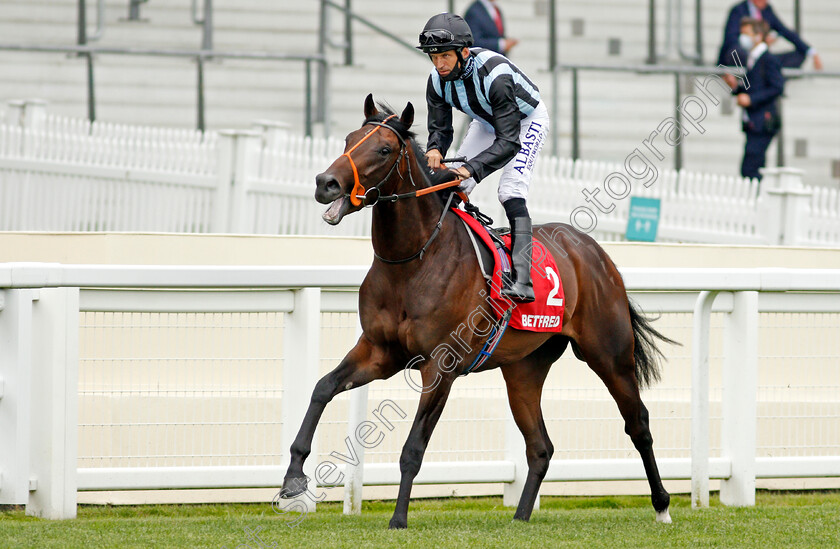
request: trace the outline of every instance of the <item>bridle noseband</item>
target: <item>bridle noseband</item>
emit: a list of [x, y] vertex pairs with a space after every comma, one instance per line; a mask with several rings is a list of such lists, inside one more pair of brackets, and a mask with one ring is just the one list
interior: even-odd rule
[[[351, 204], [355, 206], [363, 205], [369, 207], [375, 206], [381, 201], [394, 202], [401, 199], [417, 197], [461, 184], [459, 179], [406, 193], [382, 196], [380, 188], [384, 183], [388, 181], [396, 168], [400, 165], [401, 161], [405, 158], [409, 179], [412, 185], [416, 187], [408, 161], [408, 149], [405, 141], [396, 128], [386, 123], [397, 115], [391, 114], [381, 122], [367, 122], [363, 125], [373, 125], [377, 126], [346, 152], [341, 155], [349, 160], [353, 171], [354, 185], [350, 195]], [[366, 190], [361, 184], [355, 163], [350, 154], [381, 128], [387, 128], [395, 134], [400, 143], [400, 150], [394, 163], [386, 175], [380, 182]], [[388, 264], [399, 264], [406, 263], [418, 258], [422, 259], [426, 250], [436, 238], [441, 230], [444, 218], [451, 205], [455, 193], [450, 193], [440, 218], [431, 236], [418, 252], [408, 257], [397, 260], [391, 260], [381, 257], [374, 250], [374, 256], [381, 261]], [[376, 191], [376, 195], [370, 203], [369, 195], [372, 191]], [[404, 180], [402, 171], [398, 171], [400, 179]], [[462, 194], [462, 198], [466, 199], [466, 196]]]
[[[378, 126], [367, 134], [349, 150], [340, 156], [347, 157], [351, 165], [354, 179], [354, 185], [350, 195], [351, 204], [355, 206], [373, 206], [383, 199], [390, 199], [392, 196], [382, 197], [380, 187], [389, 180], [392, 174], [403, 159], [406, 159], [406, 166], [408, 151], [405, 141], [398, 131], [386, 123], [397, 115], [393, 114], [386, 118], [381, 122], [366, 122], [365, 125], [373, 125]], [[386, 128], [392, 131], [400, 142], [400, 150], [394, 163], [389, 171], [381, 181], [367, 190], [361, 185], [356, 165], [350, 154], [366, 140], [378, 131], [381, 128]], [[369, 198], [368, 193], [375, 190], [376, 195], [372, 202], [367, 201]], [[409, 168], [408, 173], [412, 186], [416, 186], [413, 180], [413, 176]], [[397, 171], [401, 179], [403, 179], [402, 171]]]

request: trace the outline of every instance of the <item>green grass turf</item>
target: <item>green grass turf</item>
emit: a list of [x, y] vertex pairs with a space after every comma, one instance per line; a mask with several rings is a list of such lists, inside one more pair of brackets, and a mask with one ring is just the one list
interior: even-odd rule
[[365, 501], [362, 516], [343, 516], [341, 503], [319, 504], [318, 511], [307, 516], [294, 529], [287, 526], [288, 517], [274, 513], [269, 504], [131, 506], [80, 506], [77, 520], [50, 521], [26, 517], [21, 508], [0, 510], [0, 548], [35, 547], [39, 548], [206, 547], [214, 548], [261, 547], [244, 532], [257, 530], [266, 547], [346, 548], [403, 546], [441, 549], [448, 547], [587, 547], [693, 547], [840, 547], [840, 492], [772, 493], [759, 491], [755, 508], [727, 508], [713, 499], [711, 508], [692, 511], [687, 496], [672, 497], [671, 515], [675, 522], [669, 525], [657, 524], [647, 497], [542, 497], [542, 508], [534, 512], [530, 523], [512, 522], [513, 510], [503, 507], [499, 497], [411, 501], [408, 531], [389, 531], [387, 527], [395, 502]]

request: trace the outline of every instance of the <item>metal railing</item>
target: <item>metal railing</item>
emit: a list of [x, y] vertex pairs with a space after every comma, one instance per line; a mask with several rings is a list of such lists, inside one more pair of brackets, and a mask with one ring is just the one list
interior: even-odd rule
[[[0, 454], [3, 479], [0, 503], [26, 505], [26, 513], [53, 519], [76, 517], [77, 490], [219, 488], [280, 486], [289, 456], [274, 453], [272, 463], [252, 466], [235, 464], [131, 465], [79, 467], [79, 404], [91, 395], [80, 395], [80, 312], [282, 313], [283, 356], [268, 356], [281, 361], [282, 375], [275, 390], [282, 403], [277, 446], [289, 449], [320, 372], [322, 312], [356, 313], [356, 302], [352, 292], [364, 279], [366, 267], [330, 266], [305, 267], [166, 265], [66, 265], [39, 263], [0, 263], [0, 335], [6, 343], [0, 350], [0, 371], [5, 381], [0, 440], [15, 451]], [[693, 312], [690, 367], [690, 400], [684, 401], [690, 428], [690, 444], [673, 457], [660, 456], [659, 465], [663, 479], [691, 479], [693, 507], [706, 507], [709, 500], [709, 479], [721, 479], [721, 503], [738, 506], [755, 505], [755, 478], [828, 477], [840, 475], [836, 438], [829, 438], [826, 446], [803, 445], [804, 457], [788, 454], [756, 455], [762, 407], [779, 401], [759, 398], [758, 389], [768, 386], [759, 379], [760, 346], [761, 313], [840, 312], [840, 271], [833, 269], [782, 269], [622, 268], [620, 274], [642, 309], [684, 314]], [[504, 420], [503, 458], [428, 462], [416, 480], [418, 484], [504, 482], [505, 506], [516, 502], [528, 472], [524, 447], [510, 415]], [[545, 481], [640, 480], [646, 477], [638, 457], [553, 459]], [[361, 485], [397, 485], [400, 481], [398, 462], [365, 462], [364, 449], [349, 441], [358, 460], [339, 468], [345, 477], [345, 513], [359, 513]], [[721, 370], [710, 370], [710, 318], [712, 311], [725, 313]], [[365, 420], [370, 403], [367, 386], [350, 393], [351, 413], [341, 419], [350, 433]], [[127, 388], [119, 398], [148, 400], [151, 391], [131, 378], [130, 384], [102, 389]], [[186, 395], [204, 388], [196, 375], [187, 386], [171, 379], [166, 389]], [[314, 474], [318, 453], [317, 440], [304, 472], [323, 487], [326, 481]], [[712, 422], [720, 427], [720, 453], [711, 449]], [[229, 415], [225, 424], [241, 431], [259, 420], [233, 421]], [[720, 397], [714, 399], [709, 387], [714, 374], [721, 379]], [[52, 398], [39, 400], [31, 389], [35, 380]], [[138, 416], [126, 416], [125, 425], [138, 425]], [[815, 416], [794, 418], [787, 412], [773, 415], [805, 421]], [[817, 417], [836, 422], [835, 411]], [[710, 404], [720, 402], [719, 417]], [[168, 391], [169, 401], [183, 397]], [[213, 377], [205, 367], [201, 378]], [[208, 423], [193, 422], [192, 430]], [[473, 444], [467, 451], [482, 451]], [[387, 398], [401, 399], [392, 391]]]
[[[666, 33], [666, 55], [673, 49], [672, 34], [675, 33], [676, 51], [681, 59], [692, 62], [698, 66], [703, 64], [702, 8], [702, 0], [694, 0], [694, 28], [695, 42], [694, 53], [687, 52], [683, 49], [682, 34], [684, 10], [681, 0], [666, 0], [666, 18], [664, 26]], [[648, 7], [647, 58], [645, 62], [649, 64], [657, 64], [661, 56], [657, 50], [656, 0], [649, 0]], [[675, 12], [676, 24], [672, 20]]]
[[100, 55], [114, 55], [168, 57], [194, 59], [197, 67], [196, 94], [196, 129], [205, 131], [204, 65], [208, 61], [218, 59], [237, 59], [271, 61], [292, 61], [303, 62], [305, 67], [304, 114], [304, 128], [307, 136], [312, 135], [313, 120], [323, 121], [325, 135], [329, 135], [329, 94], [322, 94], [317, 105], [313, 105], [312, 96], [312, 64], [316, 64], [325, 75], [329, 69], [326, 59], [322, 54], [294, 54], [263, 52], [234, 52], [199, 50], [177, 50], [130, 48], [106, 48], [83, 45], [77, 46], [47, 46], [0, 44], [0, 51], [18, 51], [77, 54], [87, 59], [87, 95], [88, 117], [90, 121], [96, 121], [96, 109], [94, 67], [94, 57]]
[[[352, 22], [355, 20], [381, 35], [391, 40], [395, 43], [417, 54], [424, 55], [410, 43], [367, 18], [353, 11], [351, 0], [343, 0], [343, 5], [334, 0], [321, 0], [319, 32], [319, 53], [324, 54], [328, 45], [334, 48], [343, 49], [345, 53], [345, 65], [353, 65], [353, 33]], [[332, 8], [341, 12], [344, 17], [343, 31], [344, 35], [344, 42], [335, 42], [330, 37], [329, 12], [328, 8]], [[453, 1], [449, 0], [448, 4], [450, 12], [454, 11]]]
[[[571, 157], [576, 160], [581, 156], [580, 141], [579, 73], [583, 71], [600, 72], [632, 73], [639, 75], [671, 75], [674, 79], [674, 100], [673, 115], [678, 124], [682, 125], [683, 114], [679, 108], [683, 99], [683, 85], [681, 79], [687, 76], [737, 74], [737, 69], [717, 67], [630, 65], [558, 64], [552, 72], [552, 112], [555, 118], [560, 111], [559, 75], [563, 72], [571, 72], [571, 92], [570, 96], [571, 122]], [[840, 78], [840, 71], [824, 71], [816, 72], [799, 69], [790, 69], [784, 68], [783, 73], [787, 79], [808, 78]], [[674, 170], [681, 170], [683, 165], [682, 140], [676, 140], [674, 147]], [[777, 135], [777, 166], [785, 166], [785, 153], [783, 145], [783, 127]], [[552, 154], [558, 156], [559, 143], [556, 134], [552, 137]], [[781, 98], [778, 105], [781, 113], [783, 102]]]

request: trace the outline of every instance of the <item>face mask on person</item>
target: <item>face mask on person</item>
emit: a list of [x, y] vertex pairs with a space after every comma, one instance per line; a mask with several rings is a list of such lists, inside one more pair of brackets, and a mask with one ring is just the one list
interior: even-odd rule
[[752, 50], [755, 45], [754, 40], [752, 36], [747, 34], [741, 33], [739, 36], [739, 44], [744, 50], [748, 51]]

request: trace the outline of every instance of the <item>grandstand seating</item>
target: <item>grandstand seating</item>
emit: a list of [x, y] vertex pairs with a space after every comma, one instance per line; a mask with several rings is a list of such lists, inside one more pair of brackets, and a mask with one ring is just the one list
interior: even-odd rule
[[[673, 111], [674, 78], [670, 76], [584, 72], [580, 74], [581, 157], [595, 160], [622, 161]], [[196, 125], [195, 67], [192, 60], [102, 55], [96, 59], [97, 116], [101, 120], [184, 127]], [[360, 123], [362, 98], [369, 92], [399, 108], [410, 99], [418, 109], [418, 129], [423, 136], [425, 75], [430, 68], [425, 58], [354, 22], [355, 64], [342, 66], [343, 52], [330, 48], [332, 134], [343, 135]], [[303, 127], [303, 63], [226, 60], [206, 64], [207, 128], [246, 127], [255, 119], [284, 120], [299, 132]], [[559, 60], [564, 63], [642, 65], [647, 55], [647, 0], [566, 0], [558, 3]], [[270, 2], [251, 0], [214, 0], [214, 47], [220, 51], [316, 52], [320, 2], [316, 0]], [[840, 157], [840, 108], [837, 91], [840, 79], [789, 81], [785, 105], [785, 144], [789, 165], [807, 170], [807, 184], [837, 186]], [[49, 100], [51, 112], [73, 116], [86, 115], [85, 61], [62, 54], [0, 51], [0, 100], [37, 97]], [[106, 30], [101, 46], [196, 50], [201, 42], [201, 28], [191, 21], [190, 0], [151, 0], [141, 7], [142, 22], [127, 21], [128, 0], [106, 0]], [[0, 43], [73, 45], [76, 37], [77, 0], [6, 0], [0, 15]], [[684, 140], [684, 168], [729, 173], [737, 172], [743, 148], [737, 110], [727, 97], [725, 107], [710, 107], [703, 136], [694, 131]], [[543, 0], [503, 0], [510, 34], [523, 40], [511, 57], [536, 80], [549, 104], [552, 98], [548, 61], [547, 1]], [[448, 6], [445, 0], [408, 1], [354, 0], [352, 9], [412, 43], [427, 16]], [[840, 25], [840, 5], [830, 0], [802, 1], [803, 35], [820, 50], [827, 69], [840, 69], [840, 43], [835, 39]], [[704, 58], [708, 64], [715, 59], [727, 10], [734, 0], [704, 0], [703, 7]], [[559, 155], [570, 155], [569, 74], [560, 77], [559, 113], [553, 117]], [[693, 3], [684, 2], [684, 49], [693, 50]], [[772, 3], [784, 21], [793, 24], [792, 2], [779, 0]], [[664, 48], [665, 1], [659, 1], [658, 11], [660, 51]], [[331, 19], [336, 41], [343, 39], [341, 14], [331, 9]], [[94, 29], [96, 1], [88, 0], [90, 32]], [[608, 55], [609, 39], [620, 39], [620, 54]], [[457, 0], [455, 10], [463, 12], [469, 0]], [[775, 161], [775, 144], [768, 155], [771, 166]], [[573, 23], [581, 30], [581, 36], [572, 36]], [[669, 155], [662, 167], [673, 166]], [[684, 94], [693, 92], [690, 86], [683, 85]]]

